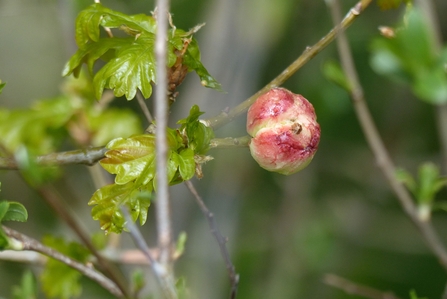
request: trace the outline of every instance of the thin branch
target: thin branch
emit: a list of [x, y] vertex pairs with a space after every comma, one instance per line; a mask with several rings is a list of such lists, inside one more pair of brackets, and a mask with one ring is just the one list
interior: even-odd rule
[[373, 0], [361, 0], [353, 7], [339, 25], [335, 26], [330, 32], [314, 45], [311, 47], [307, 47], [305, 51], [291, 64], [280, 74], [274, 79], [255, 94], [228, 112], [223, 112], [218, 116], [205, 120], [205, 122], [209, 127], [217, 128], [230, 122], [236, 117], [245, 112], [259, 96], [265, 93], [272, 88], [280, 86], [302, 67], [320, 52], [334, 40], [339, 30], [337, 30], [338, 27], [344, 29], [348, 28], [354, 21], [367, 7]]
[[[429, 221], [423, 221], [419, 218], [417, 208], [411, 196], [408, 191], [397, 179], [395, 175], [395, 167], [378, 132], [375, 124], [367, 106], [362, 87], [360, 84], [357, 73], [354, 66], [352, 55], [347, 38], [343, 31], [340, 31], [337, 41], [341, 63], [344, 71], [351, 85], [350, 93], [355, 111], [363, 132], [372, 151], [379, 167], [388, 181], [403, 209], [418, 229], [429, 247], [439, 260], [444, 269], [447, 271], [447, 251]], [[331, 6], [331, 10], [334, 20], [336, 24], [340, 14], [340, 10], [337, 6], [338, 0], [334, 0]]]
[[348, 294], [353, 295], [361, 296], [366, 298], [375, 299], [401, 299], [390, 292], [383, 292], [370, 287], [354, 283], [348, 280], [332, 274], [327, 274], [324, 278], [324, 283], [331, 286], [342, 290]]
[[167, 41], [169, 1], [165, 0], [156, 0], [156, 12], [157, 26], [155, 46], [156, 66], [156, 73], [157, 83], [155, 93], [156, 129], [156, 171], [157, 175], [156, 186], [156, 213], [158, 240], [158, 246], [161, 250], [160, 259], [161, 266], [166, 267], [166, 273], [170, 276], [172, 275], [171, 254], [172, 234], [168, 188], [167, 165], [167, 155], [168, 149], [166, 132], [168, 115], [168, 106], [167, 89], [168, 85], [167, 78]]
[[124, 295], [116, 284], [108, 278], [101, 273], [96, 270], [92, 267], [87, 266], [66, 256], [55, 250], [42, 244], [36, 240], [20, 233], [7, 227], [3, 226], [3, 230], [4, 230], [8, 237], [13, 238], [22, 243], [24, 250], [28, 250], [35, 251], [57, 260], [78, 271], [87, 277], [96, 282], [115, 296], [122, 298]]
[[130, 234], [136, 245], [143, 253], [147, 259], [158, 282], [163, 292], [164, 297], [168, 299], [173, 299], [177, 298], [177, 296], [174, 284], [172, 278], [167, 271], [166, 267], [162, 265], [156, 260], [151, 251], [140, 231], [134, 222], [127, 208], [122, 205], [121, 209], [123, 213], [126, 220], [126, 225], [128, 229]]
[[[48, 154], [47, 155], [37, 156], [35, 162], [39, 165], [45, 166], [60, 165], [76, 164], [93, 165], [104, 157], [104, 155], [108, 148], [102, 147], [93, 147], [89, 148]], [[19, 167], [14, 158], [0, 157], [0, 170], [17, 170]]]
[[137, 94], [136, 92], [136, 97], [139, 105], [145, 117], [149, 123], [150, 125], [153, 121], [153, 118], [148, 108], [146, 103], [146, 99], [142, 95], [140, 90], [138, 90]]
[[207, 207], [191, 181], [185, 181], [185, 184], [193, 195], [202, 212], [207, 219], [210, 229], [216, 240], [219, 246], [220, 251], [225, 263], [228, 273], [231, 285], [230, 299], [234, 299], [236, 298], [239, 281], [239, 276], [236, 272], [235, 268], [232, 262], [228, 251], [226, 245], [227, 239], [223, 237], [218, 228], [214, 215]]
[[231, 148], [244, 147], [244, 148], [248, 147], [251, 137], [247, 135], [247, 136], [240, 137], [236, 138], [231, 137], [221, 138], [215, 138], [210, 141], [210, 148]]

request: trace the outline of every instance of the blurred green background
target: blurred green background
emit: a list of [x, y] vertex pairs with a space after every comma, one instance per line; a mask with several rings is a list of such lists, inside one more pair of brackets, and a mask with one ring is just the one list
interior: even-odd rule
[[[323, 284], [323, 278], [328, 272], [408, 299], [411, 288], [427, 298], [440, 298], [446, 284], [447, 276], [426, 246], [418, 232], [403, 212], [378, 168], [359, 126], [347, 93], [323, 77], [322, 68], [324, 61], [338, 57], [333, 43], [283, 85], [305, 96], [315, 107], [322, 130], [319, 150], [310, 166], [298, 174], [287, 176], [267, 172], [257, 166], [247, 149], [213, 150], [209, 153], [216, 159], [204, 165], [204, 179], [193, 181], [216, 219], [223, 235], [228, 236], [228, 247], [240, 279], [238, 299], [283, 298], [331, 299], [358, 298]], [[226, 94], [202, 88], [197, 75], [191, 74], [179, 88], [180, 94], [170, 116], [172, 127], [178, 119], [185, 117], [193, 104], [198, 104], [208, 118], [237, 105], [270, 81], [308, 47], [316, 42], [332, 28], [332, 21], [324, 0], [172, 0], [171, 8], [176, 26], [185, 30], [205, 21], [206, 25], [197, 34], [204, 65], [223, 86]], [[94, 1], [44, 0], [0, 0], [0, 80], [8, 82], [0, 98], [1, 108], [25, 108], [35, 100], [58, 96], [63, 79], [60, 74], [64, 64], [76, 50], [74, 39], [74, 20], [78, 12]], [[379, 36], [378, 25], [394, 26], [400, 22], [403, 9], [381, 11], [376, 4], [372, 4], [347, 31], [367, 101], [382, 137], [395, 163], [415, 174], [420, 163], [432, 161], [446, 171], [440, 151], [434, 107], [417, 99], [406, 85], [396, 84], [374, 73], [370, 65], [372, 39]], [[206, 220], [184, 185], [171, 187], [172, 213], [175, 236], [184, 230], [188, 236], [185, 253], [176, 263], [176, 276], [184, 277], [192, 298], [211, 299], [228, 298], [229, 284], [224, 262]], [[29, 222], [10, 226], [38, 239], [49, 233], [77, 240], [73, 233], [13, 171], [0, 171], [1, 198], [24, 203], [30, 214]], [[64, 167], [64, 176], [57, 184], [58, 191], [88, 231], [97, 232], [100, 226], [91, 219], [87, 203], [95, 189], [85, 166]], [[0, 261], [0, 297], [9, 298], [11, 285], [18, 284], [26, 264]], [[148, 13], [154, 8], [154, 0], [102, 0], [103, 5], [129, 14]], [[218, 137], [245, 135], [245, 118], [241, 117], [215, 132]], [[446, 213], [435, 213], [433, 220], [441, 238], [447, 242]], [[87, 281], [81, 298], [107, 298], [108, 295]], [[143, 230], [151, 246], [155, 244], [153, 207]], [[447, 1], [437, 0], [436, 4], [443, 34], [447, 37], [447, 18], [440, 18], [447, 9]], [[140, 114], [136, 103], [119, 99], [112, 104], [118, 107], [130, 106]], [[356, 1], [341, 0], [345, 13]], [[444, 189], [437, 197], [445, 198], [447, 194]], [[125, 271], [131, 271], [132, 266], [122, 266]], [[123, 244], [131, 243], [126, 235]]]

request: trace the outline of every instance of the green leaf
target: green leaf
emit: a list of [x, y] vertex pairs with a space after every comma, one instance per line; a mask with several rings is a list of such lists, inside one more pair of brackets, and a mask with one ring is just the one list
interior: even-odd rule
[[194, 150], [187, 148], [175, 156], [178, 161], [178, 168], [183, 181], [186, 181], [190, 179], [194, 176], [195, 170]]
[[[59, 261], [53, 259], [49, 259], [40, 277], [42, 285], [42, 289], [49, 298], [56, 298], [67, 299], [81, 296], [82, 291], [82, 287], [79, 280], [82, 276], [82, 274]], [[74, 242], [67, 243], [63, 238], [59, 238], [48, 236], [43, 239], [42, 243], [84, 264], [88, 260], [90, 253], [86, 248]]]
[[1, 95], [2, 91], [6, 84], [6, 82], [1, 83], [3, 82], [0, 80], [0, 93]]
[[414, 8], [408, 10], [405, 20], [405, 24], [397, 30], [395, 38], [387, 39], [383, 37], [374, 40], [372, 44], [372, 52], [371, 65], [376, 72], [405, 83], [410, 84], [412, 90], [417, 97], [432, 104], [440, 104], [447, 103], [447, 75], [445, 71], [445, 49], [441, 55], [437, 52], [433, 35], [430, 31], [423, 14], [418, 9]]
[[340, 66], [338, 62], [330, 60], [330, 61], [325, 62], [323, 66], [323, 73], [328, 80], [334, 83], [342, 88], [348, 92], [351, 92], [352, 88], [352, 87], [349, 81]]
[[[73, 73], [77, 77], [84, 62], [92, 73], [94, 64], [99, 58], [108, 62], [94, 75], [94, 88], [96, 98], [100, 98], [104, 88], [112, 89], [117, 97], [125, 95], [128, 100], [133, 99], [138, 88], [146, 98], [150, 97], [152, 90], [151, 84], [155, 82], [155, 65], [154, 48], [156, 21], [153, 17], [141, 14], [129, 16], [104, 7], [100, 4], [94, 4], [80, 13], [76, 21], [76, 39], [79, 49], [66, 64], [63, 71], [63, 77]], [[200, 52], [196, 40], [191, 37], [192, 32], [185, 32], [179, 29], [171, 29], [168, 35], [168, 59], [167, 66], [172, 67], [179, 57], [184, 65], [188, 66], [188, 71], [194, 71], [199, 75], [202, 85], [219, 90], [220, 85], [208, 72], [200, 61]], [[117, 28], [132, 37], [122, 38], [100, 38], [100, 26], [110, 28]]]
[[419, 297], [416, 292], [415, 290], [411, 290], [410, 293], [410, 299], [427, 299], [426, 297], [422, 298], [424, 297]]
[[203, 86], [214, 89], [218, 91], [223, 91], [220, 83], [217, 82], [208, 72], [201, 62], [201, 57], [197, 41], [193, 38], [183, 58], [183, 63], [188, 67], [189, 71], [195, 71], [199, 77]]
[[407, 171], [403, 169], [397, 169], [396, 172], [396, 177], [400, 182], [404, 183], [409, 190], [415, 195], [417, 192], [417, 184], [412, 175]]
[[3, 220], [3, 219], [7, 213], [7, 212], [9, 208], [9, 202], [5, 201], [1, 201], [0, 204], [0, 222], [4, 221]]
[[118, 138], [111, 141], [107, 146], [108, 150], [105, 155], [107, 157], [100, 161], [101, 166], [109, 172], [116, 175], [115, 182], [117, 184], [125, 184], [143, 176], [143, 172], [145, 175], [140, 184], [145, 185], [152, 180], [155, 175], [155, 136], [150, 134], [145, 134], [143, 135], [138, 135], [127, 138]]
[[92, 216], [94, 220], [99, 220], [102, 231], [103, 230], [107, 233], [111, 232], [120, 233], [125, 229], [125, 219], [120, 207], [125, 204], [129, 209], [132, 217], [134, 221], [140, 218], [140, 224], [143, 225], [147, 219], [147, 211], [150, 205], [152, 188], [151, 185], [136, 187], [134, 182], [130, 182], [123, 185], [114, 184], [105, 186], [95, 192], [89, 202], [88, 205], [95, 205], [92, 210]]
[[184, 119], [178, 121], [178, 124], [181, 124], [180, 130], [185, 134], [188, 141], [188, 148], [191, 148], [195, 154], [199, 155], [203, 155], [209, 150], [210, 146], [210, 142], [213, 137], [214, 139], [214, 132], [211, 128], [200, 122], [199, 117], [204, 112], [201, 112], [198, 106], [194, 105], [190, 110], [190, 113], [188, 117]]
[[35, 279], [34, 276], [30, 270], [26, 270], [28, 271], [25, 271], [22, 277], [21, 282], [19, 286], [13, 286], [12, 289], [12, 298], [15, 299], [33, 299], [37, 298], [37, 284]]
[[6, 235], [1, 226], [0, 227], [0, 251], [2, 251], [6, 249], [9, 249], [9, 237]]
[[439, 167], [438, 167], [432, 163], [424, 163], [419, 169], [419, 188], [417, 196], [419, 203], [426, 203], [430, 204], [434, 200], [435, 196], [440, 190], [443, 186], [447, 185], [447, 178], [440, 178]]
[[6, 213], [0, 221], [11, 221], [26, 222], [28, 218], [28, 213], [26, 209], [21, 203], [15, 202], [9, 202], [9, 206], [7, 211]]

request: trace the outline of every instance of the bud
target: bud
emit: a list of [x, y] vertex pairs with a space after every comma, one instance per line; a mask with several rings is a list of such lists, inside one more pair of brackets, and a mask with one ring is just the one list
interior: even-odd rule
[[263, 169], [287, 175], [295, 173], [306, 167], [311, 161], [317, 150], [320, 137], [320, 127], [316, 120], [316, 116], [315, 111], [311, 103], [301, 95], [295, 94], [284, 88], [274, 88], [269, 91], [258, 98], [248, 111], [247, 120], [247, 131], [252, 137], [249, 147], [252, 156]]

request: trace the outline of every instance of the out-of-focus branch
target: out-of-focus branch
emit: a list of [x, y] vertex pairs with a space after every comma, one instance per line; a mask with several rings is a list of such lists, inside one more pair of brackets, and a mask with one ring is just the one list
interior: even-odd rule
[[355, 283], [341, 277], [331, 274], [327, 274], [324, 278], [324, 283], [326, 284], [342, 290], [348, 294], [360, 296], [367, 298], [374, 299], [401, 299], [390, 292], [382, 292], [373, 288]]
[[163, 293], [164, 298], [169, 299], [176, 299], [177, 297], [175, 286], [173, 281], [172, 276], [168, 275], [166, 267], [157, 261], [154, 256], [137, 226], [135, 224], [126, 206], [122, 206], [121, 209], [125, 217], [127, 227], [132, 238], [137, 246], [142, 252], [148, 261], [153, 272], [158, 281]]
[[[77, 150], [62, 152], [53, 153], [36, 157], [36, 163], [40, 165], [46, 166], [59, 165], [76, 164], [93, 165], [104, 157], [104, 155], [108, 148], [102, 147], [93, 147], [91, 148], [81, 149]], [[0, 157], [0, 170], [17, 170], [19, 167], [14, 158]]]
[[313, 46], [308, 48], [291, 64], [280, 74], [274, 79], [255, 94], [228, 112], [223, 112], [215, 117], [205, 120], [205, 122], [209, 127], [217, 128], [230, 122], [236, 117], [248, 110], [248, 109], [259, 96], [265, 93], [272, 88], [280, 86], [301, 68], [334, 40], [340, 30], [337, 29], [347, 29], [354, 21], [369, 5], [373, 0], [361, 0], [352, 8], [350, 10], [344, 19], [337, 25], [325, 36]]
[[[447, 271], [447, 251], [429, 221], [423, 221], [419, 218], [417, 208], [408, 190], [397, 179], [395, 173], [395, 167], [381, 138], [366, 103], [363, 90], [358, 78], [349, 44], [346, 36], [342, 30], [337, 40], [337, 45], [339, 52], [342, 67], [350, 83], [351, 88], [350, 93], [355, 111], [361, 127], [379, 167], [388, 181], [403, 209], [418, 229], [429, 247], [438, 259], [443, 268]], [[334, 23], [338, 23], [338, 19], [340, 19], [340, 10], [338, 0], [332, 0], [330, 5]]]
[[173, 269], [171, 260], [172, 240], [172, 234], [168, 186], [167, 165], [167, 156], [168, 148], [166, 131], [168, 119], [168, 101], [167, 92], [168, 88], [167, 67], [167, 44], [168, 24], [169, 4], [169, 0], [157, 0], [155, 15], [157, 22], [157, 27], [155, 43], [156, 71], [157, 84], [155, 91], [155, 116], [157, 125], [155, 134], [156, 138], [156, 171], [157, 175], [156, 186], [156, 216], [158, 239], [158, 246], [160, 250], [160, 265], [165, 268], [166, 280], [173, 280]]
[[247, 135], [247, 136], [240, 137], [236, 138], [231, 137], [221, 138], [215, 138], [210, 141], [210, 148], [223, 148], [248, 147], [251, 137]]
[[236, 272], [235, 268], [232, 262], [228, 251], [226, 245], [227, 240], [223, 237], [218, 228], [214, 215], [207, 207], [201, 197], [198, 193], [193, 184], [189, 181], [185, 181], [185, 184], [193, 195], [202, 212], [205, 216], [207, 218], [210, 229], [216, 240], [219, 246], [220, 251], [225, 263], [228, 273], [230, 280], [231, 286], [230, 299], [234, 299], [236, 298], [239, 281], [239, 276]]
[[38, 241], [9, 228], [3, 226], [3, 230], [4, 230], [8, 237], [13, 238], [23, 244], [23, 250], [28, 250], [35, 251], [57, 260], [78, 271], [87, 277], [96, 282], [115, 296], [123, 298], [124, 296], [119, 287], [112, 281], [96, 270], [92, 267], [87, 266], [66, 256], [55, 250], [42, 244]]

